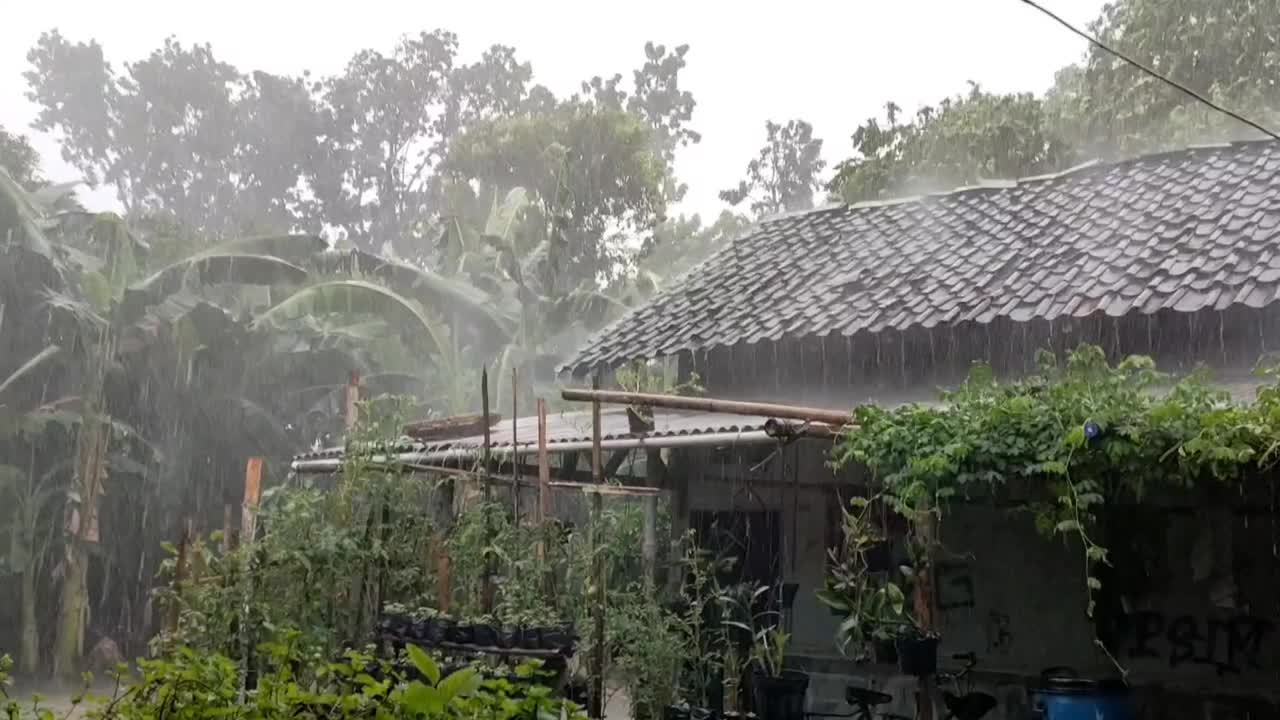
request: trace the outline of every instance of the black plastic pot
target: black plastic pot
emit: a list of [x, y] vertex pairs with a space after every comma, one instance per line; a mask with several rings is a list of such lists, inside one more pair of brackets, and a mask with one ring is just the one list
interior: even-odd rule
[[568, 627], [550, 627], [538, 629], [540, 639], [538, 647], [551, 650], [564, 651], [572, 649], [575, 639], [572, 630]]
[[459, 623], [452, 626], [446, 631], [446, 639], [450, 642], [458, 644], [475, 644], [475, 629], [473, 625]]
[[438, 645], [446, 640], [450, 629], [454, 626], [451, 620], [440, 618], [436, 618], [429, 621], [427, 628], [427, 635], [425, 641], [431, 645]]
[[662, 720], [691, 720], [691, 710], [689, 706], [685, 705], [669, 705], [663, 708]]
[[715, 720], [717, 714], [711, 709], [685, 705], [669, 705], [663, 708], [662, 720]]
[[504, 625], [500, 630], [498, 634], [498, 647], [506, 649], [519, 648], [520, 632], [518, 628], [514, 626]]
[[499, 630], [492, 625], [486, 624], [477, 624], [473, 626], [474, 642], [477, 646], [488, 647], [498, 647], [498, 640]]
[[387, 615], [380, 620], [378, 628], [380, 633], [385, 636], [396, 637], [403, 637], [407, 635], [412, 625], [408, 617], [401, 615]]
[[415, 643], [421, 644], [427, 642], [429, 635], [429, 626], [430, 622], [426, 620], [417, 620], [412, 622], [401, 636], [413, 641]]
[[520, 648], [532, 650], [542, 648], [543, 638], [542, 632], [537, 628], [526, 627], [519, 629], [517, 643]]
[[759, 672], [753, 673], [752, 684], [756, 715], [763, 720], [804, 720], [805, 712], [804, 706], [810, 677], [801, 671], [784, 670], [780, 677], [769, 676]]
[[899, 658], [895, 641], [891, 640], [876, 639], [872, 641], [872, 651], [873, 661], [878, 664], [896, 664]]
[[924, 638], [899, 638], [896, 642], [896, 648], [900, 670], [903, 674], [918, 677], [922, 677], [935, 674], [937, 669], [937, 655], [938, 637], [926, 637]]

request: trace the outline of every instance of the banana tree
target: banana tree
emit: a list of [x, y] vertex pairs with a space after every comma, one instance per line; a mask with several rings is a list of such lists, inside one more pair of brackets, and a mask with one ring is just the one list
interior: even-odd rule
[[[31, 461], [27, 469], [11, 464], [0, 464], [0, 507], [6, 510], [0, 517], [0, 537], [8, 535], [7, 570], [20, 576], [19, 671], [30, 676], [38, 670], [40, 658], [39, 629], [37, 615], [37, 580], [48, 544], [46, 537], [42, 543], [37, 538], [40, 522], [57, 496], [50, 473], [36, 479], [34, 450], [30, 450]], [[57, 346], [50, 346], [22, 364], [0, 382], [0, 437], [11, 453], [16, 451], [19, 445], [13, 441], [21, 426], [21, 412], [15, 405], [12, 390], [25, 380], [34, 377], [57, 356], [60, 350]], [[0, 330], [4, 319], [0, 316]]]

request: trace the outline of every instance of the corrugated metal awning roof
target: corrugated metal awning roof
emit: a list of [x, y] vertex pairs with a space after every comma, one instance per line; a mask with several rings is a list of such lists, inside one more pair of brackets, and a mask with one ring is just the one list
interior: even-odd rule
[[[693, 436], [722, 436], [727, 433], [755, 433], [764, 431], [769, 418], [761, 416], [746, 416], [734, 414], [655, 409], [653, 415], [654, 430], [648, 432], [632, 433], [625, 407], [601, 410], [601, 436], [604, 441], [628, 439], [654, 439]], [[565, 445], [592, 441], [592, 420], [590, 411], [547, 413], [547, 433], [548, 449], [552, 452]], [[520, 450], [534, 449], [537, 445], [538, 423], [536, 415], [517, 418], [514, 433], [510, 420], [501, 422], [490, 430], [490, 445], [492, 452], [499, 455], [510, 454], [517, 445]], [[394, 449], [397, 453], [425, 456], [447, 452], [451, 454], [477, 454], [483, 449], [483, 434], [432, 442], [413, 441], [407, 438]], [[342, 446], [295, 455], [294, 466], [311, 461], [340, 459], [345, 454]]]

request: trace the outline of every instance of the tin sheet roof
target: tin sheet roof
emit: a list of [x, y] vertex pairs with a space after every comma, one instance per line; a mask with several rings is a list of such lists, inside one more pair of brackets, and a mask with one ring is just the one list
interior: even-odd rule
[[[638, 437], [658, 437], [687, 436], [731, 432], [748, 432], [764, 429], [768, 417], [705, 412], [654, 409], [654, 431], [645, 433], [631, 433], [625, 408], [608, 408], [601, 411], [601, 431], [603, 440]], [[592, 438], [592, 420], [590, 411], [547, 413], [548, 446], [554, 451], [555, 445], [573, 442], [589, 442]], [[517, 418], [514, 436], [511, 420], [506, 420], [491, 429], [491, 448], [496, 453], [507, 451], [516, 443], [523, 447], [537, 447], [537, 416]], [[428, 443], [406, 440], [397, 451], [427, 453], [452, 449], [467, 450], [483, 449], [483, 435], [476, 435]], [[336, 447], [296, 455], [294, 461], [340, 458], [344, 448]]]

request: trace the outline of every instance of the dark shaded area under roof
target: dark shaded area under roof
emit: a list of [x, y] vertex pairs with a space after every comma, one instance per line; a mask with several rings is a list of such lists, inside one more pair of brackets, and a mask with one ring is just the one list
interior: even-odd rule
[[1096, 163], [1056, 174], [901, 200], [828, 207], [762, 221], [649, 302], [591, 338], [563, 368], [579, 375], [591, 368], [764, 340], [940, 326], [1005, 318], [1016, 322], [1088, 315], [1223, 310], [1236, 304], [1259, 309], [1280, 296], [1280, 142], [1254, 141], [1192, 148], [1110, 163]]

